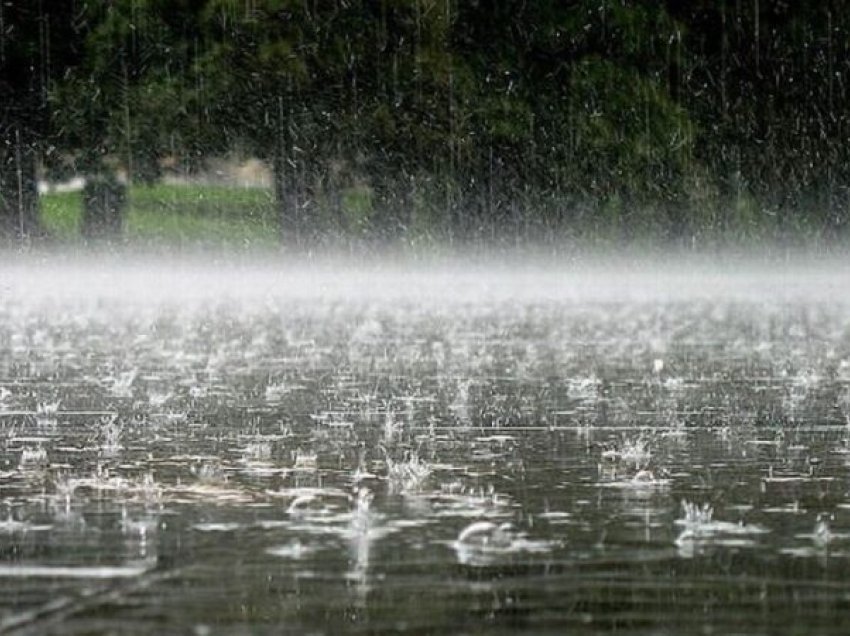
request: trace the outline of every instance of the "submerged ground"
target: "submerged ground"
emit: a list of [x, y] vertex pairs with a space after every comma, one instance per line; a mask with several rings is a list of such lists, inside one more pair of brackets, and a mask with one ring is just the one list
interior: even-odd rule
[[555, 263], [386, 265], [168, 262], [31, 258], [5, 264], [0, 278], [0, 630], [24, 633], [339, 633], [343, 632], [528, 633], [726, 634], [844, 634], [840, 618], [850, 607], [850, 309], [843, 295], [850, 281], [839, 263], [619, 262], [613, 266]]

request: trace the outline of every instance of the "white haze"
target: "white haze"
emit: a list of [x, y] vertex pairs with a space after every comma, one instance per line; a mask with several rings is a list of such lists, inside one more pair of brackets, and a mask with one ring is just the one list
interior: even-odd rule
[[848, 263], [838, 259], [802, 262], [751, 260], [736, 257], [648, 259], [619, 258], [570, 260], [496, 259], [449, 259], [424, 261], [317, 259], [302, 261], [280, 258], [247, 259], [231, 258], [205, 260], [200, 258], [93, 256], [82, 257], [18, 255], [0, 263], [0, 299], [7, 301], [106, 300], [132, 304], [217, 300], [256, 301], [270, 299], [408, 302], [446, 305], [472, 302], [669, 301], [719, 298], [749, 300], [842, 302], [850, 283]]

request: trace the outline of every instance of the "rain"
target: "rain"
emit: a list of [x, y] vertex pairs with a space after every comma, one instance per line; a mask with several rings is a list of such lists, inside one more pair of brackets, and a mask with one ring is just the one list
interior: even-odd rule
[[77, 0], [68, 3], [0, 2], [0, 634], [410, 633], [843, 634], [850, 589], [850, 275], [848, 271], [848, 16], [833, 5], [812, 7], [780, 2], [674, 2], [389, 0], [334, 2], [262, 0]]

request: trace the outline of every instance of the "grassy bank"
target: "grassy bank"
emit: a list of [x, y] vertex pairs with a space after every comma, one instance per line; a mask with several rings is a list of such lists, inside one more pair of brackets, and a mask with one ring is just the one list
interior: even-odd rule
[[[246, 246], [270, 247], [278, 244], [278, 234], [272, 192], [259, 188], [244, 188], [204, 185], [173, 185], [158, 184], [132, 186], [129, 191], [125, 231], [126, 241], [135, 244], [151, 244], [178, 245], [207, 244], [234, 247]], [[41, 198], [41, 219], [46, 231], [58, 242], [72, 244], [82, 241], [79, 230], [82, 214], [82, 196], [80, 192], [45, 193]]]
[[[446, 202], [438, 188], [433, 192], [422, 190], [387, 206], [375, 201], [369, 188], [353, 188], [336, 197], [318, 196], [309, 210], [315, 223], [313, 248], [384, 252], [389, 248], [429, 252], [471, 248], [521, 248], [562, 253], [578, 250], [630, 248], [643, 251], [668, 247], [698, 251], [759, 246], [783, 251], [789, 247], [815, 251], [845, 246], [848, 238], [844, 227], [832, 227], [817, 207], [784, 217], [752, 198], [742, 196], [728, 202], [715, 198], [695, 198], [677, 208], [631, 204], [617, 199], [590, 202], [561, 199], [548, 195], [519, 194], [519, 201], [491, 206], [493, 210], [482, 211], [481, 202]], [[155, 185], [136, 185], [129, 189], [124, 241], [136, 247], [157, 246], [168, 248], [203, 247], [241, 249], [276, 249], [279, 245], [278, 224], [273, 193], [268, 189], [210, 185]], [[82, 214], [81, 192], [45, 193], [40, 202], [42, 224], [54, 242], [71, 246], [84, 244], [79, 231]], [[470, 226], [471, 232], [459, 231], [452, 223]], [[673, 231], [677, 221], [682, 231]]]

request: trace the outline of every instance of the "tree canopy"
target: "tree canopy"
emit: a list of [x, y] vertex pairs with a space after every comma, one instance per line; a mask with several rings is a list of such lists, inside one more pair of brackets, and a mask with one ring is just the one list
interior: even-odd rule
[[[574, 223], [616, 224], [626, 236], [638, 227], [674, 238], [774, 223], [782, 230], [838, 234], [847, 222], [848, 40], [850, 17], [843, 3], [689, 2], [634, 0], [345, 0], [310, 2], [303, 0], [76, 0], [51, 13], [40, 3], [11, 3], [0, 8], [8, 36], [0, 39], [0, 132], [5, 145], [0, 183], [5, 201], [15, 198], [14, 168], [23, 164], [21, 149], [55, 171], [61, 165], [83, 172], [120, 168], [135, 180], [156, 180], [165, 157], [192, 167], [210, 155], [234, 152], [259, 157], [273, 167], [283, 236], [307, 236], [331, 224], [341, 231], [399, 234], [421, 224], [457, 236], [486, 234], [507, 221], [541, 229]], [[367, 194], [368, 204], [357, 218], [347, 217], [339, 196], [354, 187]], [[5, 205], [4, 218], [12, 219], [15, 206]]]

